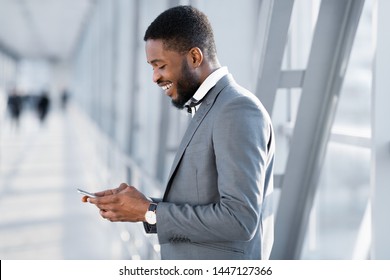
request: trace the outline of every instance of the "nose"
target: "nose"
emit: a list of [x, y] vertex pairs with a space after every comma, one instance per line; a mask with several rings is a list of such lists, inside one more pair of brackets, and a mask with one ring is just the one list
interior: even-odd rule
[[153, 75], [152, 79], [154, 83], [156, 83], [161, 79], [161, 75], [159, 71], [157, 70], [159, 69], [153, 69]]

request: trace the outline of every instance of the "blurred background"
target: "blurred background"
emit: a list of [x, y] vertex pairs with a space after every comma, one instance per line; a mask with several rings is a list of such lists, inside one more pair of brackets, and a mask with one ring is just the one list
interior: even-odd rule
[[390, 210], [390, 153], [389, 104], [390, 40], [388, 34], [390, 1], [380, 0], [110, 0], [0, 0], [0, 259], [159, 259], [159, 247], [156, 236], [145, 235], [141, 224], [111, 223], [101, 219], [96, 208], [82, 202], [75, 188], [82, 188], [92, 192], [118, 186], [122, 181], [132, 184], [153, 198], [162, 194], [173, 157], [189, 120], [188, 114], [174, 109], [169, 100], [152, 81], [152, 71], [145, 58], [143, 35], [150, 22], [167, 8], [181, 4], [195, 6], [207, 14], [213, 26], [221, 65], [226, 65], [237, 81], [257, 95], [271, 114], [276, 134], [275, 205], [275, 242], [272, 259], [390, 259], [390, 220], [386, 217]]

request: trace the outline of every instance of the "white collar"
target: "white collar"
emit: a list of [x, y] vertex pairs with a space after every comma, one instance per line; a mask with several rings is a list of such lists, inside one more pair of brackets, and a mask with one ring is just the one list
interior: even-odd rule
[[229, 73], [227, 67], [221, 67], [216, 70], [209, 75], [200, 86], [193, 96], [192, 99], [193, 102], [198, 102], [196, 101], [202, 100], [209, 90], [216, 85], [216, 84], [221, 78]]
[[[224, 76], [228, 74], [229, 72], [227, 67], [221, 67], [216, 70], [209, 75], [203, 82], [193, 96], [187, 103], [187, 105], [192, 102], [198, 102], [198, 101], [203, 99], [210, 89], [214, 87], [219, 80]], [[201, 101], [199, 104], [194, 107], [191, 111], [192, 117], [193, 117], [201, 104]]]

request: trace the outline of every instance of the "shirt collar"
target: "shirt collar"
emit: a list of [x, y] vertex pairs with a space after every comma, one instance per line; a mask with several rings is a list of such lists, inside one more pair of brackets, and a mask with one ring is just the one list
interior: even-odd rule
[[[192, 117], [193, 117], [201, 104], [203, 98], [204, 98], [211, 88], [213, 88], [216, 84], [221, 78], [229, 73], [227, 67], [221, 67], [210, 74], [204, 81], [198, 89], [190, 100], [186, 103], [185, 107], [186, 107], [190, 108], [189, 112], [191, 113]], [[192, 107], [189, 107], [190, 103], [196, 103], [199, 102], [196, 106]]]
[[221, 78], [229, 73], [227, 67], [221, 67], [216, 70], [209, 75], [204, 81], [195, 93], [191, 99], [190, 102], [197, 102], [200, 100], [202, 100], [209, 90], [216, 85], [216, 84]]

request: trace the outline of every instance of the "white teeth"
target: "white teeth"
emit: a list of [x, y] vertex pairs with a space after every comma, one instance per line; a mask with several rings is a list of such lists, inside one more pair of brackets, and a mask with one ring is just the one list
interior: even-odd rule
[[172, 87], [173, 84], [172, 83], [162, 86], [161, 87], [162, 89], [166, 91], [167, 90]]

